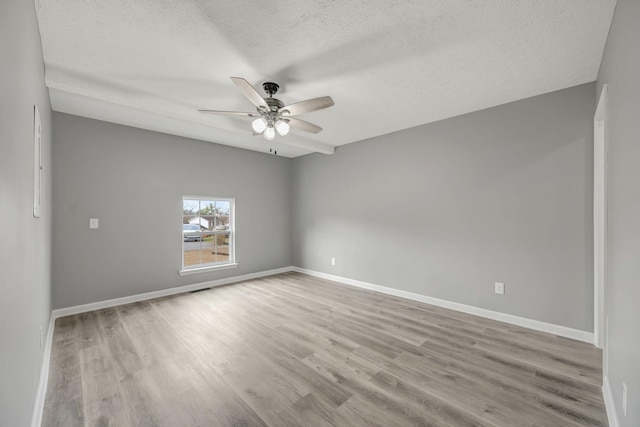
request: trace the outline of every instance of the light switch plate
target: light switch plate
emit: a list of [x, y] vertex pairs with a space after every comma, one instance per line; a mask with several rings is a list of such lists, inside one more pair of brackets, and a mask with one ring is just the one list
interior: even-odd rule
[[99, 227], [99, 219], [97, 218], [90, 218], [90, 220], [89, 225], [90, 229], [98, 229]]

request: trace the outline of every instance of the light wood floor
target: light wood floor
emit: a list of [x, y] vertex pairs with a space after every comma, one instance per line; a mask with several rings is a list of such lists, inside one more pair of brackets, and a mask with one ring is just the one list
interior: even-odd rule
[[43, 426], [329, 426], [401, 426], [418, 425], [451, 426], [607, 426], [601, 391], [601, 353], [591, 345], [407, 300], [367, 291], [295, 273], [289, 273], [217, 288], [116, 307], [58, 319], [55, 326], [50, 373], [43, 420]]

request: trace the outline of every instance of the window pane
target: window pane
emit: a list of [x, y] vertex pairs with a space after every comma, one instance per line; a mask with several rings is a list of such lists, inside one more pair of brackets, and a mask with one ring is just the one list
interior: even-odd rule
[[228, 201], [217, 201], [216, 203], [216, 207], [219, 213], [219, 214], [228, 216], [230, 213], [230, 202]]
[[200, 207], [198, 212], [199, 216], [199, 222], [203, 230], [213, 230], [215, 221], [215, 208], [216, 200], [200, 200]]
[[230, 247], [229, 242], [230, 236], [229, 232], [224, 234], [218, 234], [214, 236], [214, 246], [212, 249], [212, 255], [214, 255], [217, 262], [226, 262], [229, 260], [230, 252]]
[[200, 241], [185, 241], [183, 244], [183, 249], [184, 265], [185, 267], [198, 265], [202, 263], [202, 250]]
[[193, 216], [197, 215], [197, 211], [199, 210], [199, 202], [198, 200], [194, 200], [184, 199], [183, 202], [183, 215], [191, 215]]
[[215, 213], [215, 209], [216, 201], [212, 200], [202, 200], [200, 205], [200, 209], [199, 214], [202, 215], [214, 215]]
[[230, 201], [217, 201], [216, 204], [216, 230], [229, 230], [230, 206]]

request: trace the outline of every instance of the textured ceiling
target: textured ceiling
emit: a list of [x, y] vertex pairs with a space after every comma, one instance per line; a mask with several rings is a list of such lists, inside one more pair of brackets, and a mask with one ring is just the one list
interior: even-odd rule
[[[595, 80], [616, 0], [289, 0], [285, 1], [137, 0], [35, 0], [53, 110], [260, 151], [275, 147], [281, 155], [293, 157], [312, 152], [333, 153], [333, 147]], [[287, 104], [329, 94], [337, 105], [299, 117], [325, 128], [317, 135], [295, 130], [271, 143], [251, 135], [250, 119], [199, 114], [198, 109], [255, 111], [228, 77], [242, 76], [261, 92], [263, 81], [275, 81], [282, 87], [276, 96]]]

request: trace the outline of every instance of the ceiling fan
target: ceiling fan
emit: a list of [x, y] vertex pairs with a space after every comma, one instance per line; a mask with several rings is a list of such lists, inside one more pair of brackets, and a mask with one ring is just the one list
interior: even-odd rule
[[203, 113], [251, 117], [255, 118], [251, 125], [255, 135], [262, 134], [266, 140], [273, 140], [277, 133], [282, 136], [288, 134], [291, 127], [311, 133], [319, 133], [323, 128], [309, 122], [293, 117], [302, 114], [334, 106], [334, 102], [330, 96], [314, 98], [287, 105], [280, 100], [273, 97], [279, 89], [279, 85], [272, 82], [266, 82], [262, 84], [264, 91], [270, 96], [263, 98], [245, 79], [238, 77], [230, 77], [233, 82], [250, 102], [256, 106], [256, 112], [243, 112], [212, 110], [198, 110]]

